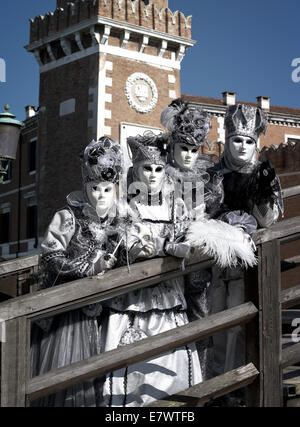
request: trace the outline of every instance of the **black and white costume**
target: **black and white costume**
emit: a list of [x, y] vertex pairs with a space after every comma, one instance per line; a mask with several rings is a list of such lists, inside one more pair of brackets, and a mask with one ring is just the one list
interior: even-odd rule
[[[105, 303], [109, 311], [105, 336], [105, 351], [138, 341], [187, 324], [186, 307], [183, 278], [179, 277], [128, 294], [114, 299]], [[164, 354], [117, 371], [108, 375], [104, 385], [104, 405], [109, 406], [126, 406], [131, 407], [144, 406], [154, 401], [184, 390], [202, 381], [201, 371], [196, 350], [194, 345], [188, 345]], [[128, 233], [127, 248], [131, 261], [150, 258], [157, 256], [173, 255], [179, 257], [185, 257], [189, 250], [188, 245], [176, 243], [176, 239], [185, 229], [184, 206], [182, 200], [175, 200], [173, 184], [165, 175], [157, 195], [149, 193], [146, 185], [146, 197], [133, 195], [129, 205], [132, 210], [132, 226]], [[166, 160], [158, 148], [159, 138], [153, 136], [130, 138], [128, 142], [133, 156], [133, 180], [139, 179], [137, 172], [139, 168], [149, 165], [160, 166], [165, 169]], [[138, 255], [143, 252], [143, 256]]]
[[[256, 144], [260, 135], [266, 131], [267, 125], [267, 114], [261, 109], [244, 104], [238, 104], [228, 108], [225, 119], [226, 135], [225, 149], [219, 163], [213, 168], [211, 172], [220, 174], [223, 178], [224, 200], [217, 211], [216, 217], [237, 228], [244, 229], [250, 236], [259, 227], [268, 227], [277, 221], [280, 210], [283, 214], [283, 204], [279, 179], [269, 163], [261, 163], [256, 160]], [[212, 312], [215, 313], [244, 303], [244, 286], [243, 269], [239, 268], [215, 268], [213, 273], [213, 299]], [[236, 327], [227, 332], [218, 334], [214, 338], [214, 368], [215, 374], [220, 374], [245, 364], [244, 329], [241, 327]], [[241, 141], [244, 141], [244, 148], [240, 148], [240, 155], [235, 150], [234, 144], [243, 146]], [[245, 153], [249, 150], [249, 158], [245, 159]]]
[[[107, 138], [103, 138], [98, 141], [94, 141], [85, 149], [82, 166], [83, 178], [83, 191], [75, 192], [67, 196], [67, 207], [57, 212], [52, 219], [42, 244], [40, 261], [42, 278], [41, 288], [47, 288], [92, 275], [101, 274], [114, 265], [110, 258], [118, 243], [118, 236], [119, 220], [115, 213], [115, 204], [104, 217], [99, 217], [96, 207], [91, 205], [87, 194], [86, 187], [89, 182], [105, 182], [114, 184], [118, 182], [123, 160], [119, 144]], [[100, 342], [99, 317], [102, 311], [102, 304], [94, 304], [87, 307], [71, 311], [34, 324], [32, 333], [31, 354], [31, 376], [40, 375], [60, 367], [89, 358], [101, 352]], [[97, 380], [90, 380], [34, 402], [32, 406], [86, 407], [99, 406], [101, 399], [101, 383]]]

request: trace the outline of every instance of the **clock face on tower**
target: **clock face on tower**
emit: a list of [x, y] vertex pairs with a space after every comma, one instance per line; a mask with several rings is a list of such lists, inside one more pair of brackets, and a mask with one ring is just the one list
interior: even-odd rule
[[125, 94], [130, 106], [134, 109], [140, 113], [149, 113], [154, 109], [157, 104], [158, 100], [158, 93], [157, 88], [154, 82], [150, 77], [143, 73], [133, 73], [127, 80], [125, 88]]

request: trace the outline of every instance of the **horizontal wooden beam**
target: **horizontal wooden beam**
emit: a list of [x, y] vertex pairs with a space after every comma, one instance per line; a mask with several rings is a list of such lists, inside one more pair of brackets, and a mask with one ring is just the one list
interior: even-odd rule
[[210, 336], [216, 333], [250, 321], [257, 315], [258, 311], [256, 307], [251, 303], [247, 303], [198, 321], [192, 322], [187, 325], [164, 333], [112, 351], [107, 352], [102, 355], [58, 369], [52, 372], [34, 378], [29, 381], [26, 393], [29, 399], [32, 400], [66, 388], [72, 385], [80, 383], [87, 379], [96, 377], [133, 364], [159, 355], [182, 346]]
[[43, 318], [90, 304], [102, 301], [139, 289], [173, 278], [195, 271], [207, 268], [215, 262], [206, 257], [197, 257], [191, 258], [184, 271], [182, 271], [182, 260], [173, 257], [161, 258], [134, 264], [130, 266], [130, 271], [125, 267], [109, 271], [103, 275], [94, 277], [90, 277], [78, 280], [19, 297], [9, 301], [0, 304], [0, 317], [2, 321], [24, 316], [30, 316], [33, 318]]
[[222, 396], [226, 394], [239, 389], [253, 383], [253, 381], [258, 377], [259, 372], [254, 365], [251, 363], [246, 366], [244, 366], [219, 376], [197, 385], [185, 391], [169, 397], [163, 400], [154, 402], [147, 407], [187, 407], [191, 406], [195, 407], [201, 403], [204, 403]]
[[297, 344], [293, 345], [292, 345], [282, 350], [282, 358], [281, 365], [282, 369], [286, 368], [287, 367], [292, 366], [300, 362], [300, 343]]
[[299, 303], [300, 303], [300, 285], [299, 285], [283, 291], [282, 290], [280, 299], [281, 299], [282, 308], [285, 309], [292, 307], [293, 307]]
[[297, 196], [300, 195], [300, 186], [293, 186], [295, 187], [290, 187], [282, 190], [284, 200], [285, 199], [291, 197]]
[[0, 264], [0, 277], [15, 274], [21, 271], [31, 268], [35, 267], [38, 265], [38, 261], [39, 255], [34, 255], [32, 256], [24, 257], [11, 260], [2, 262]]
[[280, 244], [283, 245], [294, 242], [300, 239], [300, 233], [295, 233], [297, 234], [290, 235], [286, 237], [280, 239]]
[[288, 219], [277, 223], [267, 229], [263, 229], [259, 230], [252, 236], [255, 243], [258, 245], [274, 240], [285, 238], [292, 235], [300, 233], [300, 217], [293, 217], [295, 218]]

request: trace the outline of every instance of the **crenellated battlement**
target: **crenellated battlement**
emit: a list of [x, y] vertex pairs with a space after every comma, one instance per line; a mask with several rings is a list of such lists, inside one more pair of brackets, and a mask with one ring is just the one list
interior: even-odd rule
[[154, 30], [174, 36], [182, 37], [187, 39], [191, 39], [191, 30], [192, 16], [185, 17], [184, 14], [178, 11], [173, 12], [169, 9], [167, 0], [152, 1], [146, 2], [143, 0], [75, 0], [71, 2], [67, 0], [57, 0], [57, 8], [54, 12], [50, 12], [43, 16], [39, 16], [30, 20], [31, 24], [30, 35], [30, 44], [41, 40], [98, 16]]
[[279, 145], [264, 146], [260, 153], [260, 159], [264, 161], [269, 160], [272, 164], [278, 173], [285, 173], [300, 172], [300, 141], [296, 141], [294, 142], [283, 143]]

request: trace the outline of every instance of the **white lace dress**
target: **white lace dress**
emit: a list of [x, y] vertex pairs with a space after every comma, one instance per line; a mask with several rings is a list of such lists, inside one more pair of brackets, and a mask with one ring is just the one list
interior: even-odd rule
[[[115, 298], [105, 303], [109, 314], [106, 318], [106, 325], [102, 325], [103, 335], [102, 347], [107, 351], [180, 327], [188, 323], [186, 312], [186, 301], [184, 295], [184, 277], [179, 277], [148, 288], [135, 291], [123, 296]], [[103, 406], [124, 406], [133, 407], [144, 406], [154, 401], [184, 390], [202, 381], [200, 365], [194, 344], [185, 346], [156, 357], [130, 366], [107, 375], [103, 391]], [[162, 200], [162, 204], [155, 206], [135, 205], [135, 209], [143, 225], [149, 227], [150, 233], [159, 240], [163, 241], [171, 236], [174, 229], [173, 210], [166, 201]], [[178, 233], [180, 226], [177, 222], [176, 233]]]

